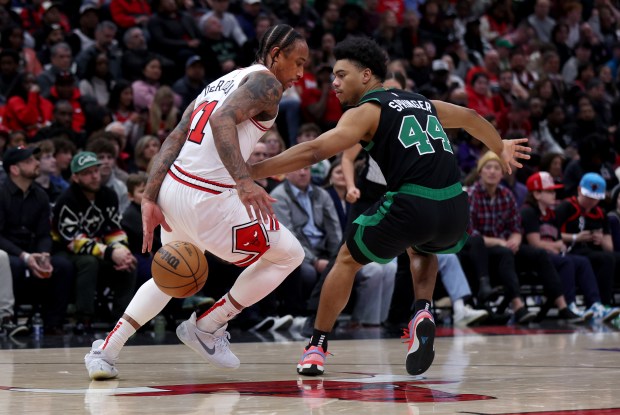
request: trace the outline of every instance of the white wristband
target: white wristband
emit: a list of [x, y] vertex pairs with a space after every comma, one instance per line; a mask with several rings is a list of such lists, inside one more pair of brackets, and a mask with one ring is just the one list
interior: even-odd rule
[[572, 242], [575, 243], [577, 239], [577, 234], [572, 234]]
[[23, 255], [23, 261], [24, 261], [26, 265], [28, 265], [29, 259], [31, 255], [31, 254], [24, 252]]

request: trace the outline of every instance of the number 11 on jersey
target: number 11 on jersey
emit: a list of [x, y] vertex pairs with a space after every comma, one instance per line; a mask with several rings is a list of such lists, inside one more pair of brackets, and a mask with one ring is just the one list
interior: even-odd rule
[[218, 101], [202, 102], [192, 113], [191, 117], [190, 126], [188, 133], [187, 140], [197, 144], [201, 144], [205, 135], [208, 121], [213, 111], [217, 105]]

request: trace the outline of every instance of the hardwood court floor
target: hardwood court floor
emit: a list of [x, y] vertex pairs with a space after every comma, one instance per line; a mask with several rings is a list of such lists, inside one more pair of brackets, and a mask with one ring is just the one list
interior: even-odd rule
[[399, 339], [330, 340], [330, 351], [335, 355], [328, 358], [326, 374], [318, 379], [296, 376], [295, 365], [304, 343], [300, 340], [268, 343], [233, 343], [233, 349], [243, 363], [237, 371], [216, 370], [183, 345], [127, 346], [118, 365], [120, 376], [117, 381], [89, 382], [82, 360], [88, 347], [6, 350], [0, 350], [0, 414], [206, 414], [213, 415], [246, 414], [343, 414], [384, 415], [399, 414], [418, 415], [469, 414], [620, 415], [620, 331], [604, 327], [600, 329], [554, 330], [518, 330], [502, 328], [487, 328], [464, 330], [439, 329], [436, 344], [437, 356], [431, 369], [422, 377], [408, 377], [404, 368], [405, 347]]

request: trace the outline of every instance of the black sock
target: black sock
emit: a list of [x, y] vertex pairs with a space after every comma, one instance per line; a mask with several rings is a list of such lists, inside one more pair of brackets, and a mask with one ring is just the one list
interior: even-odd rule
[[317, 346], [315, 347], [321, 346], [323, 350], [323, 351], [327, 351], [328, 342], [327, 337], [329, 333], [330, 332], [319, 331], [321, 330], [314, 329], [313, 332], [310, 342], [307, 348], [311, 346]]
[[430, 312], [430, 310], [431, 304], [429, 300], [421, 299], [420, 300], [416, 300], [414, 304], [414, 316], [418, 311], [426, 309], [426, 310]]

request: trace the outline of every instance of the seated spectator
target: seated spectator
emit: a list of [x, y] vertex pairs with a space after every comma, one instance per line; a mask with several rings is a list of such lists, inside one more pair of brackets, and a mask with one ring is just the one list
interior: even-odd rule
[[47, 139], [51, 139], [57, 137], [63, 137], [75, 144], [77, 146], [83, 146], [84, 142], [84, 135], [73, 130], [73, 123], [74, 107], [68, 100], [58, 100], [54, 105], [53, 115], [51, 124], [40, 129], [33, 138], [32, 142], [36, 142]]
[[577, 188], [583, 175], [588, 172], [594, 172], [602, 176], [606, 182], [606, 188], [611, 189], [619, 182], [615, 175], [613, 166], [611, 163], [610, 143], [603, 135], [597, 134], [586, 134], [579, 143], [578, 150], [579, 157], [570, 161], [567, 165], [564, 171], [564, 183], [567, 195], [572, 196], [577, 194]]
[[594, 318], [609, 321], [619, 314], [620, 310], [609, 307], [613, 299], [613, 288], [616, 257], [606, 215], [598, 203], [605, 198], [606, 183], [602, 177], [595, 173], [585, 173], [580, 182], [577, 195], [561, 202], [556, 209], [557, 223], [562, 233], [562, 239], [568, 247], [567, 249], [571, 254], [584, 256], [589, 259], [596, 276], [600, 295], [600, 303], [595, 303], [596, 307], [590, 308], [594, 313]]
[[75, 78], [70, 72], [66, 72], [57, 75], [54, 86], [50, 90], [50, 100], [54, 103], [61, 100], [65, 100], [69, 102], [73, 108], [72, 127], [73, 131], [77, 133], [81, 133], [85, 131], [86, 114], [90, 107], [94, 102], [94, 100], [87, 97], [82, 97], [78, 88], [75, 82]]
[[151, 278], [151, 265], [153, 258], [153, 253], [157, 251], [161, 245], [159, 238], [159, 231], [155, 232], [156, 235], [152, 251], [144, 253], [142, 251], [142, 236], [143, 238], [142, 226], [141, 205], [142, 197], [148, 177], [144, 172], [129, 175], [127, 183], [128, 196], [130, 203], [127, 208], [123, 211], [121, 225], [128, 238], [128, 247], [136, 259], [137, 263], [136, 267], [137, 277], [137, 286], [141, 286], [145, 282]]
[[611, 208], [607, 214], [613, 246], [615, 252], [620, 252], [620, 185], [617, 185], [612, 189], [610, 203], [611, 201]]
[[51, 178], [57, 174], [56, 158], [54, 156], [55, 151], [53, 142], [48, 139], [36, 143], [36, 145], [40, 150], [37, 156], [39, 163], [39, 176], [34, 180], [46, 193], [48, 196], [50, 205], [52, 208], [58, 197], [64, 189], [54, 181]]
[[2, 32], [0, 40], [0, 47], [3, 51], [8, 49], [15, 51], [18, 55], [18, 68], [20, 72], [28, 72], [37, 77], [42, 73], [43, 69], [41, 64], [38, 59], [35, 51], [30, 47], [25, 46], [24, 41], [24, 31], [22, 27], [15, 25], [11, 25]]
[[133, 149], [138, 139], [144, 135], [145, 121], [145, 112], [140, 113], [135, 110], [133, 99], [133, 90], [131, 84], [127, 81], [123, 80], [119, 80], [114, 86], [110, 94], [110, 98], [108, 106], [112, 112], [113, 120], [124, 124], [128, 141], [128, 148]]
[[77, 147], [74, 143], [63, 137], [55, 137], [53, 140], [55, 151], [54, 156], [56, 160], [57, 174], [52, 176], [51, 180], [65, 189], [69, 186], [70, 168], [69, 170], [70, 163], [73, 157], [77, 152]]
[[49, 96], [50, 90], [54, 85], [58, 74], [72, 71], [71, 70], [73, 59], [71, 49], [67, 43], [61, 42], [53, 46], [50, 51], [50, 67], [42, 72], [37, 78], [37, 83], [41, 89], [41, 95], [46, 97]]
[[8, 254], [4, 251], [0, 250], [0, 336], [14, 336], [20, 333], [28, 332], [28, 327], [16, 323], [14, 308], [15, 301], [12, 276]]
[[[268, 158], [267, 146], [264, 142], [258, 141], [248, 161], [249, 164], [255, 164]], [[262, 187], [269, 193], [277, 186], [282, 182], [272, 177], [267, 178], [254, 180], [256, 183]]]
[[103, 133], [98, 136], [93, 137], [89, 142], [87, 146], [87, 151], [94, 153], [97, 157], [100, 166], [99, 179], [101, 186], [111, 189], [116, 193], [116, 200], [119, 205], [119, 213], [123, 212], [129, 204], [127, 192], [127, 187], [124, 182], [119, 179], [116, 175], [115, 170], [117, 155], [117, 149], [114, 144], [114, 139], [110, 133]]
[[172, 86], [173, 91], [182, 99], [180, 107], [182, 109], [187, 108], [192, 101], [200, 94], [207, 84], [205, 80], [205, 72], [204, 63], [199, 55], [194, 55], [187, 60], [185, 64], [185, 73], [184, 77], [176, 81]]
[[77, 74], [81, 79], [87, 78], [87, 69], [90, 61], [102, 53], [106, 55], [108, 62], [108, 70], [112, 79], [117, 79], [121, 77], [121, 64], [119, 50], [118, 52], [115, 39], [117, 31], [117, 26], [113, 23], [109, 21], [103, 21], [96, 27], [95, 34], [95, 43], [87, 49], [83, 50], [76, 56]]
[[105, 106], [109, 103], [110, 94], [115, 82], [109, 67], [109, 59], [106, 53], [102, 52], [92, 56], [86, 63], [82, 79], [79, 83], [79, 88], [81, 95], [90, 97], [96, 100], [99, 105]]
[[201, 23], [201, 30], [204, 37], [204, 44], [208, 47], [205, 49], [213, 51], [219, 65], [220, 73], [225, 74], [230, 72], [238, 66], [237, 61], [239, 59], [240, 47], [236, 44], [234, 40], [224, 35], [221, 20], [214, 14], [205, 16], [207, 17]]
[[212, 15], [216, 16], [220, 20], [222, 34], [227, 38], [233, 39], [239, 48], [247, 41], [247, 37], [235, 16], [228, 11], [229, 5], [229, 1], [213, 0], [206, 0], [211, 10], [204, 15], [199, 21], [198, 26], [202, 27], [204, 22]]
[[331, 84], [332, 68], [327, 65], [321, 65], [316, 72], [316, 88], [306, 88], [301, 96], [301, 104], [302, 112], [306, 121], [316, 123], [324, 131], [331, 129], [336, 125], [342, 114], [342, 107]]
[[[158, 137], [151, 135], [146, 135], [139, 139], [135, 147], [134, 154], [134, 162], [136, 170], [148, 173], [152, 159], [159, 151], [161, 147], [161, 141]], [[261, 143], [261, 145], [265, 145]]]
[[117, 156], [114, 166], [114, 173], [116, 177], [124, 183], [126, 183], [128, 176], [128, 168], [131, 156], [129, 152], [127, 152], [127, 133], [124, 125], [117, 121], [113, 121], [104, 127], [104, 131], [111, 140], [115, 147], [115, 153]]
[[[330, 160], [323, 160], [311, 166], [312, 183], [319, 185], [324, 183], [328, 178], [331, 165]], [[304, 123], [299, 129], [298, 135], [296, 138], [297, 143], [301, 143], [314, 140], [321, 134], [321, 130], [319, 126], [313, 123]]]
[[[559, 317], [570, 322], [578, 322], [583, 320], [584, 314], [579, 311], [576, 304], [576, 288], [578, 284], [584, 294], [587, 307], [600, 301], [595, 275], [589, 262], [585, 257], [567, 253], [567, 248], [562, 239], [560, 230], [555, 221], [555, 191], [563, 186], [555, 183], [551, 175], [546, 172], [538, 172], [529, 177], [527, 181], [528, 193], [525, 206], [520, 210], [524, 229], [525, 242], [534, 247], [543, 249], [547, 251], [552, 262], [559, 275], [566, 301], [570, 305], [566, 308], [564, 300], [559, 298], [551, 299], [559, 309]], [[586, 315], [591, 318], [594, 312], [590, 312]], [[547, 307], [540, 311], [546, 313]]]
[[40, 88], [37, 84], [33, 75], [29, 73], [23, 73], [18, 78], [13, 86], [7, 96], [7, 103], [2, 121], [9, 131], [24, 131], [29, 139], [33, 138], [40, 128], [50, 124], [52, 118], [53, 108], [53, 104], [49, 101], [41, 96], [40, 92]]
[[293, 233], [301, 243], [305, 252], [305, 258], [297, 274], [290, 275], [281, 286], [286, 293], [284, 299], [286, 313], [299, 316], [305, 314], [307, 300], [320, 275], [326, 267], [330, 259], [336, 255], [342, 238], [342, 234], [333, 202], [327, 191], [310, 183], [311, 179], [309, 168], [305, 168], [286, 174], [286, 180], [271, 192], [271, 196], [277, 200], [272, 206], [279, 221]]
[[9, 177], [0, 190], [0, 249], [8, 253], [10, 262], [16, 301], [21, 304], [33, 304], [36, 311], [42, 303], [45, 331], [51, 334], [61, 334], [74, 276], [74, 272], [70, 262], [58, 255], [51, 255], [52, 241], [50, 235], [50, 203], [45, 191], [32, 182], [38, 177], [39, 161], [34, 157], [40, 150], [35, 147], [27, 148], [20, 147], [7, 150], [4, 155], [3, 166]]
[[99, 23], [99, 17], [100, 9], [96, 3], [86, 2], [79, 7], [79, 18], [77, 27], [75, 27], [67, 38], [67, 42], [71, 47], [73, 56], [77, 56], [80, 52], [89, 48], [95, 44], [95, 31]]
[[489, 80], [488, 76], [484, 72], [479, 72], [472, 76], [470, 84], [466, 88], [468, 100], [468, 107], [474, 110], [484, 117], [491, 115], [495, 115], [493, 102], [490, 95]]
[[272, 157], [280, 153], [286, 149], [286, 145], [285, 145], [284, 141], [280, 135], [276, 130], [272, 128], [272, 129], [267, 132], [261, 139], [267, 146], [267, 158]]
[[149, 2], [145, 0], [112, 0], [110, 3], [110, 13], [113, 21], [122, 29], [128, 29], [135, 26], [146, 26], [149, 19], [152, 14]]
[[164, 85], [159, 88], [155, 94], [153, 100], [150, 105], [145, 133], [157, 136], [162, 142], [167, 138], [170, 133], [176, 126], [179, 119], [179, 112], [178, 108], [175, 104], [175, 98], [179, 97], [174, 93], [170, 87]]
[[437, 256], [438, 260], [438, 268], [442, 282], [451, 300], [453, 311], [453, 327], [465, 327], [482, 322], [488, 318], [489, 314], [487, 310], [477, 310], [473, 308], [467, 302], [471, 301], [472, 293], [463, 270], [456, 254], [441, 254]]
[[120, 317], [134, 294], [136, 276], [135, 272], [136, 260], [128, 248], [127, 236], [121, 227], [118, 199], [114, 191], [101, 185], [100, 167], [101, 163], [95, 154], [90, 152], [82, 152], [75, 155], [71, 162], [72, 184], [58, 199], [53, 211], [52, 226], [52, 233], [57, 249], [73, 262], [76, 270], [76, 333], [90, 331], [92, 322], [95, 316], [95, 300], [103, 287], [111, 287], [114, 293], [111, 321]]
[[[142, 71], [142, 79], [133, 82], [132, 84], [134, 104], [135, 109], [139, 112], [146, 111], [150, 106], [160, 85], [160, 81], [162, 74], [162, 67], [161, 62], [158, 57], [153, 57], [146, 61]], [[181, 99], [178, 95], [174, 94], [174, 104], [178, 109], [181, 103]]]
[[176, 63], [160, 54], [149, 50], [144, 32], [141, 27], [132, 27], [123, 34], [123, 43], [125, 47], [122, 58], [122, 71], [124, 79], [132, 82], [142, 78], [142, 70], [147, 61], [153, 58], [158, 58], [162, 66], [165, 79], [170, 79], [176, 71]]
[[514, 321], [518, 324], [525, 324], [535, 317], [534, 313], [528, 312], [522, 298], [516, 265], [526, 265], [537, 270], [549, 298], [556, 298], [562, 294], [558, 276], [546, 253], [542, 250], [521, 244], [521, 222], [514, 197], [510, 191], [500, 183], [503, 175], [499, 157], [490, 151], [482, 156], [477, 167], [480, 178], [469, 190], [471, 235], [462, 254], [473, 263], [474, 270], [479, 283], [478, 297], [481, 303], [485, 303], [494, 294], [490, 284], [490, 267], [496, 268], [504, 286], [505, 300], [510, 302], [514, 315]]
[[0, 52], [0, 106], [4, 106], [6, 103], [7, 96], [10, 91], [19, 80], [19, 57], [17, 51], [10, 49], [3, 49]]

